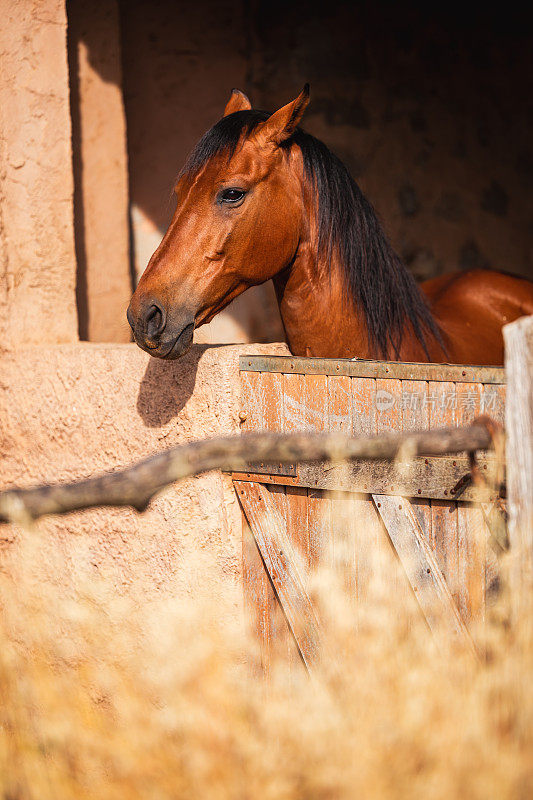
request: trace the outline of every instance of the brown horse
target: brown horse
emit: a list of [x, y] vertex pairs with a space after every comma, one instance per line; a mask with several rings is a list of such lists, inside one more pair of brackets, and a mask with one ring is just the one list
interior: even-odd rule
[[503, 360], [502, 324], [533, 312], [533, 283], [501, 272], [478, 270], [448, 275], [423, 283], [420, 290], [390, 245], [371, 206], [339, 160], [319, 141], [297, 127], [310, 98], [307, 85], [297, 98], [271, 115], [253, 110], [245, 94], [233, 89], [224, 117], [197, 143], [176, 184], [177, 209], [164, 237], [141, 278], [127, 313], [137, 344], [155, 357], [178, 358], [191, 346], [194, 328], [207, 322], [248, 287], [273, 279], [289, 347], [296, 356], [383, 358], [408, 361], [452, 361], [458, 363], [501, 364]]

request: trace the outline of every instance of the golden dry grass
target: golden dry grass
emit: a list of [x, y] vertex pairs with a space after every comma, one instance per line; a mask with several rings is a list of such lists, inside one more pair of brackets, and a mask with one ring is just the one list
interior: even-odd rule
[[328, 800], [350, 798], [433, 798], [514, 798], [522, 800], [533, 796], [533, 694], [531, 688], [533, 653], [530, 627], [510, 624], [505, 594], [492, 610], [485, 626], [474, 633], [487, 655], [477, 664], [458, 651], [445, 655], [436, 652], [426, 627], [412, 603], [399, 609], [385, 582], [376, 581], [367, 606], [355, 608], [333, 576], [317, 575], [312, 592], [327, 627], [329, 652], [336, 655], [311, 680], [301, 668], [288, 671], [283, 663], [275, 664], [270, 682], [259, 677], [257, 646], [228, 614], [203, 599], [185, 604], [169, 602], [146, 609], [122, 598], [110, 606], [99, 601], [101, 586], [87, 586], [79, 598], [67, 602], [55, 588], [1, 579], [3, 613], [0, 632], [0, 796], [6, 800], [63, 800], [93, 798], [177, 800]]

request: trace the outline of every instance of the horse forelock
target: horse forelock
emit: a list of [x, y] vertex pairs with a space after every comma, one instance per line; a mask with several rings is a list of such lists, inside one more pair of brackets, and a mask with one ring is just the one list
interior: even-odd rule
[[235, 153], [240, 142], [247, 138], [260, 123], [267, 120], [270, 114], [257, 110], [239, 111], [225, 116], [204, 134], [188, 156], [180, 175], [193, 175], [197, 173], [212, 159], [220, 155], [225, 155], [229, 161]]

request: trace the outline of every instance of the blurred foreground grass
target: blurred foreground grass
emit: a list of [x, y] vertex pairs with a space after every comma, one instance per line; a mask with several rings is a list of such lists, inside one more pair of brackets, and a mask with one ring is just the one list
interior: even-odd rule
[[366, 605], [355, 605], [333, 574], [315, 575], [312, 593], [328, 633], [329, 652], [336, 655], [312, 679], [300, 668], [288, 671], [284, 663], [274, 664], [270, 681], [262, 679], [257, 645], [240, 626], [233, 613], [202, 598], [143, 606], [122, 597], [104, 604], [100, 598], [110, 596], [98, 583], [85, 586], [76, 599], [64, 599], [60, 587], [36, 585], [22, 575], [0, 578], [2, 609], [0, 632], [0, 794], [3, 800], [113, 798], [256, 800], [327, 800], [350, 798], [533, 798], [533, 647], [530, 624], [511, 625], [505, 591], [473, 634], [485, 657], [476, 664], [463, 653], [439, 654], [413, 602], [401, 608], [386, 579], [375, 577]]

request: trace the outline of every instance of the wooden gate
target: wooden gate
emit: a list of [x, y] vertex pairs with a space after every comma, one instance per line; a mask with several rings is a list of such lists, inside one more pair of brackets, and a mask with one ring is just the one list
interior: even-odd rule
[[[363, 600], [370, 554], [387, 559], [394, 550], [404, 569], [404, 591], [413, 591], [431, 628], [444, 625], [453, 633], [469, 641], [467, 626], [484, 615], [486, 599], [494, 573], [486, 523], [487, 496], [469, 482], [469, 465], [466, 456], [412, 459], [409, 465], [364, 461], [342, 466], [327, 464], [256, 464], [249, 473], [233, 473], [234, 483], [244, 514], [243, 539], [243, 566], [245, 598], [254, 618], [266, 669], [275, 650], [297, 648], [306, 665], [313, 664], [320, 641], [319, 624], [305, 587], [305, 572], [325, 559], [334, 559], [340, 527], [344, 532], [342, 560], [356, 601]], [[484, 412], [503, 424], [505, 401], [505, 376], [502, 368], [449, 365], [284, 357], [245, 356], [240, 359], [242, 390], [242, 429], [248, 431], [342, 431], [355, 435], [371, 435], [389, 430], [402, 431], [466, 424]], [[478, 459], [482, 473], [493, 478], [497, 462], [489, 456]]]

